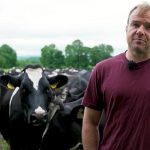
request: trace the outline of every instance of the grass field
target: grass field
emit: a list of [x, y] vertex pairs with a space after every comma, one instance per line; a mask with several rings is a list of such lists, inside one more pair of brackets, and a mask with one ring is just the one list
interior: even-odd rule
[[10, 150], [10, 149], [6, 141], [0, 136], [0, 150]]

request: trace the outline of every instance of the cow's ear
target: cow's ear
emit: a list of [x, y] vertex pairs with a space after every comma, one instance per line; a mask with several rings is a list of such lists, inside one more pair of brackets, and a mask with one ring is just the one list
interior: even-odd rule
[[59, 88], [66, 84], [68, 81], [68, 77], [64, 75], [59, 75], [52, 77], [48, 78], [48, 80], [50, 84], [50, 86], [54, 89]]
[[54, 83], [50, 83], [50, 87], [53, 89], [56, 89], [58, 84], [58, 82]]
[[84, 109], [85, 108], [79, 108], [77, 112], [76, 118], [79, 119], [83, 119]]
[[80, 106], [77, 106], [73, 109], [71, 113], [74, 119], [81, 120], [83, 119], [84, 110], [84, 106], [82, 105], [78, 105]]
[[2, 85], [11, 90], [13, 90], [16, 86], [17, 88], [18, 82], [17, 77], [16, 77], [9, 75], [4, 75], [0, 76], [0, 81]]
[[16, 88], [12, 85], [14, 84], [8, 83], [7, 86], [8, 89], [13, 90]]

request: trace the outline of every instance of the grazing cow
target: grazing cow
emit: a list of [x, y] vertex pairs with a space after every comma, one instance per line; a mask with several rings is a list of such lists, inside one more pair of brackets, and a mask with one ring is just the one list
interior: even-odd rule
[[60, 110], [57, 110], [54, 115], [49, 124], [48, 129], [43, 138], [41, 145], [40, 150], [83, 150], [81, 138], [82, 119], [83, 115], [84, 106], [80, 104], [82, 99], [80, 99], [73, 102], [64, 103], [64, 109]]
[[50, 77], [44, 73], [43, 69], [38, 65], [29, 65], [24, 68], [20, 74], [16, 76], [8, 75], [4, 75], [0, 76], [0, 121], [1, 119], [0, 126], [0, 131], [6, 141], [10, 144], [11, 150], [38, 150], [39, 148], [40, 142], [47, 123], [51, 115], [51, 110], [49, 106], [53, 104], [63, 108], [63, 104], [59, 100], [55, 98], [55, 92], [54, 88], [58, 88], [62, 86], [67, 83], [68, 79], [65, 75], [57, 75], [53, 77]]

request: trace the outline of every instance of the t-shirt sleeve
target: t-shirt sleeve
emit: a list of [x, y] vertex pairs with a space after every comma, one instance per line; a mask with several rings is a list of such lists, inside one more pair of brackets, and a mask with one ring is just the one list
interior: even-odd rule
[[85, 91], [85, 93], [82, 101], [82, 105], [85, 105], [83, 106], [87, 107], [97, 110], [102, 111], [103, 107], [103, 97], [101, 89], [101, 78], [102, 80], [100, 68], [99, 69], [98, 65], [96, 65], [93, 70], [90, 77], [87, 87]]

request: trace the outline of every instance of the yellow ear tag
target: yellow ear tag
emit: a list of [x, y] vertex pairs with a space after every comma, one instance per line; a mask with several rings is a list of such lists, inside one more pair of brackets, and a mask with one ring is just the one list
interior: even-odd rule
[[81, 107], [78, 111], [77, 115], [77, 119], [83, 119], [83, 109]]
[[8, 83], [7, 86], [7, 88], [11, 90], [15, 89], [15, 88], [12, 84]]
[[50, 85], [52, 89], [53, 89], [57, 88], [58, 83], [59, 82], [55, 83], [51, 85]]

